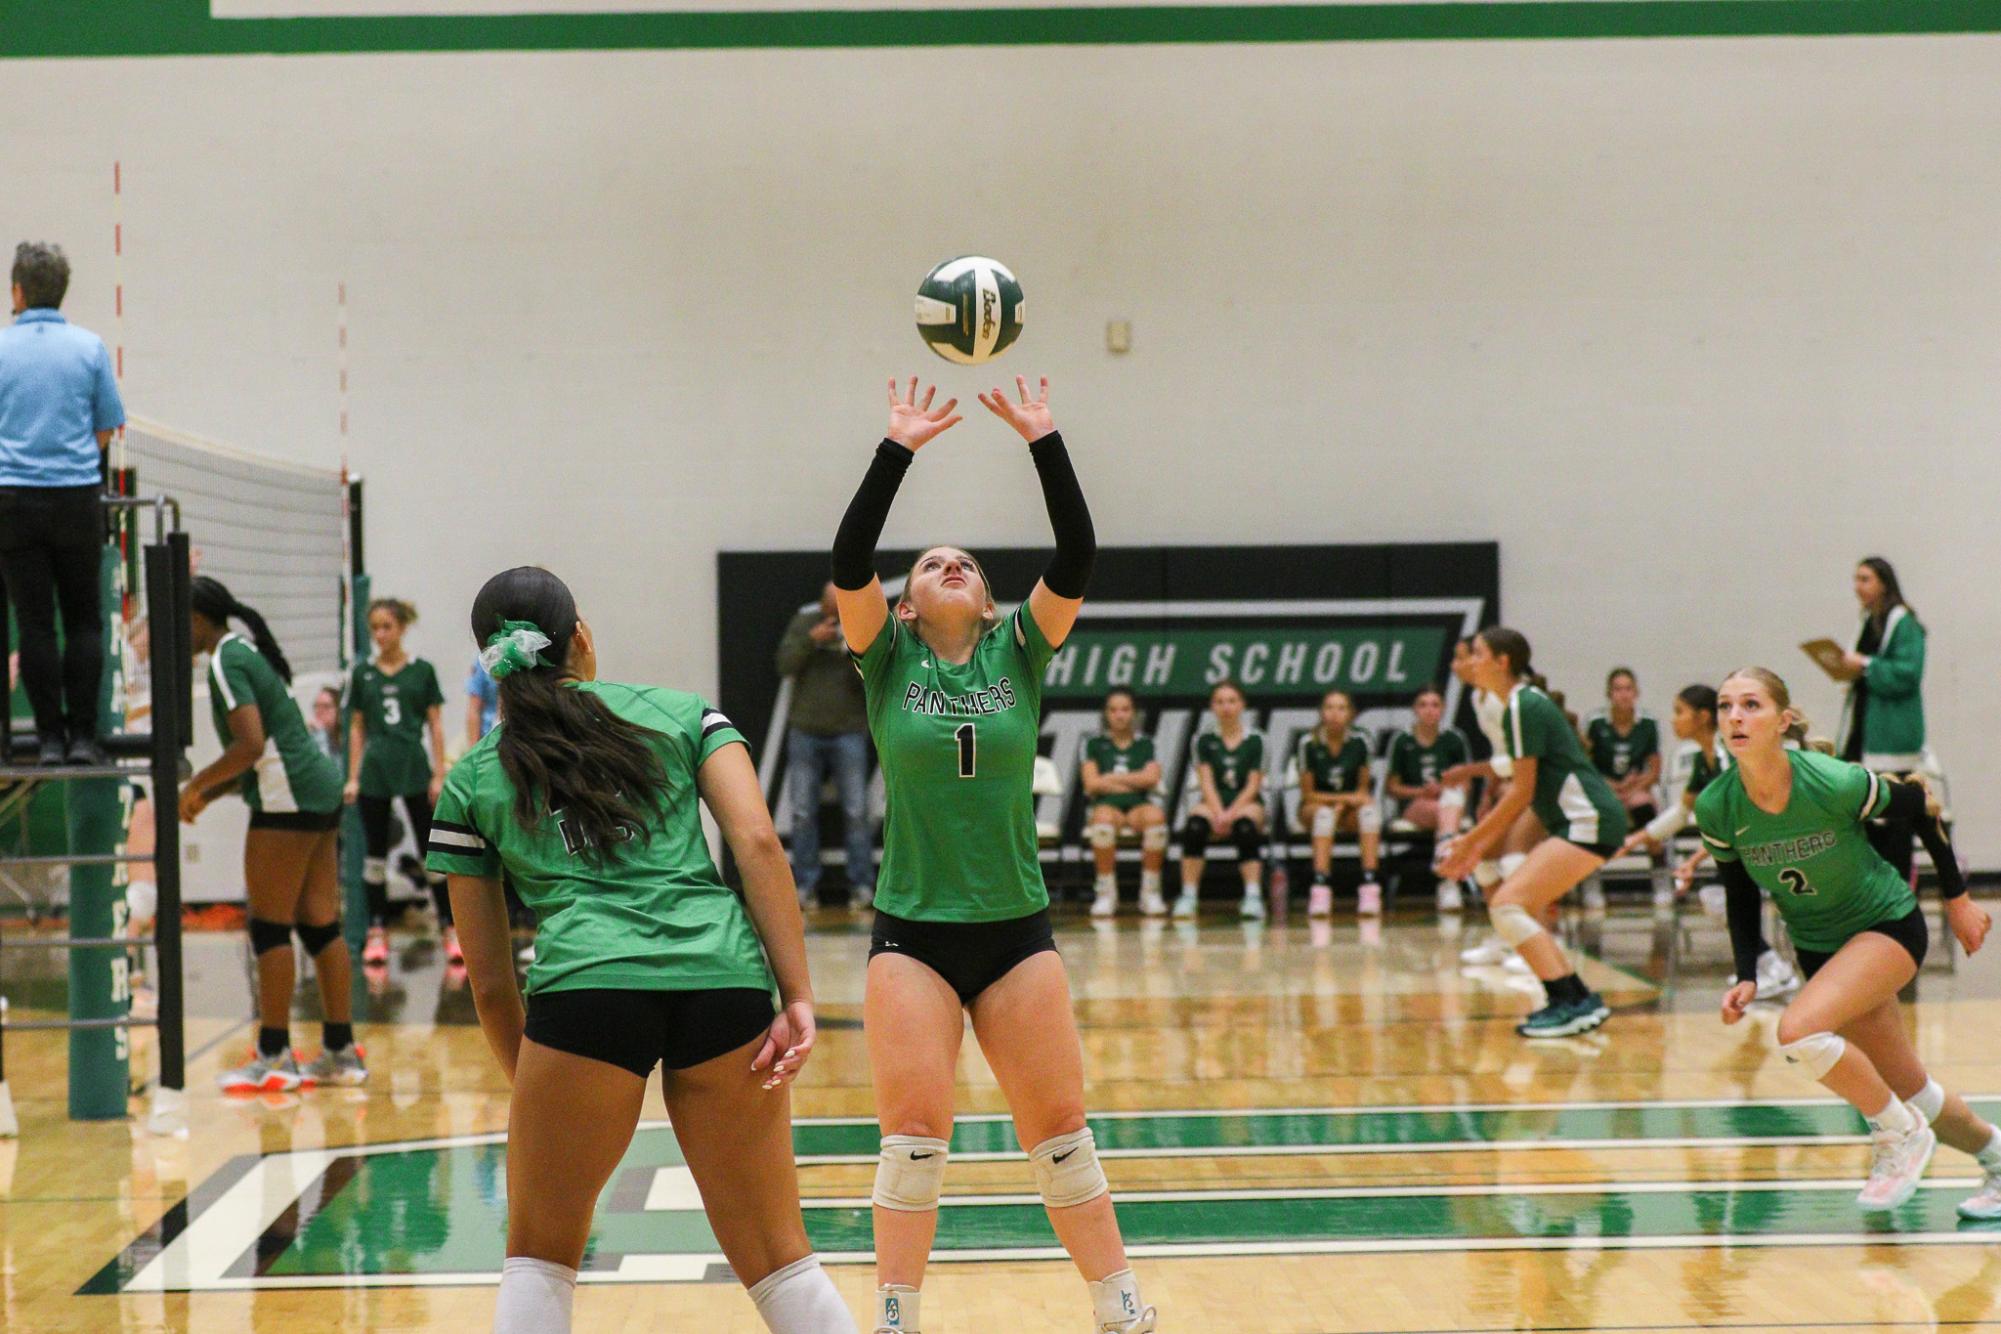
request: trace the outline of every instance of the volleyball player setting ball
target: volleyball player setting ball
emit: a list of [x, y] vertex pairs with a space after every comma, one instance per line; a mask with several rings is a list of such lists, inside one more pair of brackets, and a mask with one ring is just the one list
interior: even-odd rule
[[[2001, 1219], [2001, 1132], [1929, 1078], [1915, 1050], [1896, 997], [1915, 977], [1929, 947], [1926, 922], [1908, 882], [1869, 842], [1868, 822], [1885, 817], [1916, 828], [1939, 876], [1947, 923], [1969, 956], [1982, 946], [1991, 918], [1970, 899], [1935, 803], [1921, 779], [1902, 781], [1808, 749], [1787, 749], [1787, 740], [1803, 741], [1807, 731], [1783, 681], [1768, 669], [1752, 667], [1734, 673], [1719, 690], [1719, 723], [1735, 764], [1709, 784], [1695, 803], [1695, 819], [1724, 879], [1737, 978], [1756, 979], [1761, 888], [1772, 897], [1792, 934], [1805, 984], [1780, 1016], [1776, 1035], [1784, 1058], [1858, 1109], [1871, 1127], [1872, 1167], [1857, 1203], [1867, 1211], [1889, 1211], [1910, 1200], [1940, 1140], [1973, 1156], [1986, 1174], [1980, 1190], [1958, 1206], [1967, 1219]], [[1723, 1023], [1737, 1024], [1760, 990], [1757, 980], [1733, 984], [1721, 1001]]]
[[1157, 1328], [1128, 1263], [1105, 1176], [1084, 1116], [1082, 1054], [1063, 963], [1055, 951], [1039, 857], [1031, 789], [1044, 669], [1076, 621], [1096, 552], [1092, 521], [1049, 405], [1046, 379], [1036, 394], [1017, 376], [1015, 399], [995, 388], [980, 401], [1028, 442], [1055, 535], [1056, 553], [1025, 603], [1002, 619], [978, 561], [956, 546], [931, 547], [918, 556], [892, 613], [874, 569], [875, 548], [894, 496], [919, 451], [961, 419], [913, 377], [906, 391], [889, 382], [889, 427], [834, 539], [832, 574], [845, 638], [864, 678], [871, 729], [886, 786], [883, 844], [863, 1017], [882, 1138], [873, 1198], [877, 1280], [876, 1334], [909, 1334], [920, 1329], [920, 1290], [935, 1231], [953, 1118], [953, 1081], [966, 1013], [1012, 1113], [1055, 1233], [1086, 1279], [1100, 1334], [1144, 1334]]
[[[729, 720], [691, 693], [598, 681], [595, 639], [564, 583], [545, 569], [520, 566], [489, 579], [472, 605], [472, 632], [500, 692], [505, 719], [449, 771], [431, 828], [428, 869], [447, 876], [480, 1028], [512, 1087], [507, 1140], [507, 1243], [494, 1327], [498, 1334], [566, 1334], [595, 1204], [630, 1143], [652, 1068], [661, 1066], [665, 1109], [722, 1251], [768, 1329], [781, 1334], [854, 1334], [854, 1321], [808, 1245], [799, 1202], [787, 1086], [812, 1052], [816, 1020], [791, 869], [774, 830], [746, 744]], [[524, 1007], [516, 982], [503, 874], [541, 921]], [[698, 798], [715, 819], [743, 874], [741, 897], [724, 883], [710, 855], [699, 817]]]

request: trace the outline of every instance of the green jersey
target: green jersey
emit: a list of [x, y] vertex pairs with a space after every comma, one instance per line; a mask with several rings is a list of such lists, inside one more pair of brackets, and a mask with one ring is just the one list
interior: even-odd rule
[[1471, 762], [1470, 746], [1465, 736], [1455, 728], [1447, 727], [1441, 729], [1429, 745], [1420, 742], [1413, 731], [1399, 732], [1393, 737], [1387, 758], [1388, 771], [1398, 782], [1411, 787], [1422, 787], [1439, 781], [1442, 774], [1451, 767]]
[[1549, 835], [1589, 848], [1620, 844], [1629, 830], [1623, 806], [1601, 772], [1592, 764], [1568, 718], [1548, 696], [1532, 685], [1519, 683], [1508, 697], [1501, 727], [1509, 760], [1536, 759], [1536, 781], [1531, 805]]
[[1745, 789], [1741, 768], [1733, 765], [1708, 785], [1696, 802], [1695, 817], [1705, 845], [1718, 861], [1741, 861], [1755, 882], [1773, 898], [1797, 947], [1830, 954], [1864, 929], [1908, 915], [1917, 905], [1908, 883], [1869, 845], [1863, 823], [1882, 814], [1889, 804], [1889, 785], [1863, 767], [1807, 750], [1785, 751], [1792, 773], [1792, 787], [1785, 810], [1774, 815], [1754, 805]]
[[350, 677], [342, 704], [362, 716], [365, 740], [358, 787], [362, 795], [383, 799], [428, 791], [433, 769], [425, 748], [424, 734], [430, 710], [445, 702], [434, 668], [422, 658], [409, 658], [399, 670], [389, 675], [372, 661], [356, 668]]
[[1649, 760], [1660, 753], [1659, 727], [1654, 719], [1645, 715], [1636, 715], [1631, 729], [1623, 735], [1617, 731], [1607, 712], [1601, 711], [1592, 716], [1585, 727], [1593, 763], [1600, 773], [1617, 781], [1644, 768]]
[[1197, 765], [1209, 765], [1220, 802], [1226, 807], [1234, 802], [1248, 784], [1251, 774], [1263, 771], [1265, 761], [1265, 745], [1263, 735], [1254, 728], [1246, 728], [1235, 746], [1226, 746], [1219, 734], [1213, 731], [1202, 733], [1195, 742], [1194, 751]]
[[727, 988], [768, 988], [771, 984], [760, 941], [739, 896], [725, 884], [710, 854], [700, 821], [697, 773], [712, 754], [745, 740], [728, 719], [694, 695], [663, 688], [581, 681], [568, 687], [595, 694], [616, 716], [647, 729], [667, 775], [647, 828], [596, 859], [560, 810], [543, 812], [531, 827], [522, 825], [515, 812], [515, 790], [500, 761], [497, 747], [508, 725], [504, 720], [453, 766], [444, 784], [431, 829], [426, 866], [433, 873], [506, 879], [539, 919], [536, 950], [525, 984], [529, 993], [584, 989], [679, 991]]
[[1296, 751], [1298, 771], [1302, 779], [1311, 775], [1315, 792], [1321, 794], [1349, 793], [1358, 789], [1371, 757], [1368, 745], [1360, 736], [1350, 733], [1338, 748], [1329, 747], [1315, 730], [1302, 737]]
[[871, 733], [879, 755], [885, 790], [883, 857], [877, 880], [876, 906], [892, 916], [924, 921], [977, 922], [1009, 920], [1031, 915], [1049, 904], [1039, 859], [1032, 782], [1039, 737], [1042, 675], [1054, 651], [1025, 604], [982, 636], [966, 664], [947, 663], [893, 616], [856, 661], [864, 683]]
[[[1109, 734], [1100, 733], [1091, 737], [1085, 742], [1083, 760], [1095, 764], [1100, 775], [1141, 773], [1157, 759], [1154, 744], [1150, 737], [1136, 734], [1125, 748], [1118, 747]], [[1090, 797], [1091, 804], [1126, 811], [1155, 800], [1154, 794], [1146, 792], [1115, 792]]]
[[257, 707], [265, 734], [265, 747], [252, 769], [241, 778], [240, 793], [252, 812], [274, 814], [335, 812], [342, 804], [342, 779], [338, 766], [314, 741], [286, 684], [254, 646], [232, 632], [224, 635], [211, 655], [209, 669], [211, 704], [217, 735], [225, 748], [233, 741], [227, 716], [245, 705]]

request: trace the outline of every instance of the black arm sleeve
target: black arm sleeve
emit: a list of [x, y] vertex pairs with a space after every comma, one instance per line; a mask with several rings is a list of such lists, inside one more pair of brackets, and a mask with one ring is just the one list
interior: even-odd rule
[[1928, 812], [1926, 791], [1917, 783], [1885, 778], [1890, 787], [1890, 798], [1885, 811], [1885, 819], [1912, 827], [1933, 864], [1940, 883], [1941, 897], [1948, 901], [1967, 893], [1967, 887], [1954, 849], [1942, 821]]
[[876, 547], [891, 505], [915, 454], [907, 448], [886, 438], [878, 444], [873, 461], [844, 516], [834, 542], [831, 565], [832, 580], [837, 588], [851, 592], [866, 588], [874, 575], [873, 565]]
[[1095, 528], [1060, 432], [1052, 432], [1030, 444], [1030, 451], [1039, 475], [1056, 543], [1055, 552], [1043, 575], [1043, 583], [1059, 597], [1080, 599], [1085, 595], [1096, 554]]
[[1726, 891], [1727, 917], [1736, 975], [1740, 982], [1755, 980], [1762, 936], [1762, 899], [1757, 886], [1741, 861], [1718, 861], [1718, 868]]

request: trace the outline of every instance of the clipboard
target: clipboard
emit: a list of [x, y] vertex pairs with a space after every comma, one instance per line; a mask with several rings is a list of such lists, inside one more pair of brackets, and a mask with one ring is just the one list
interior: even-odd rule
[[1850, 683], [1860, 676], [1846, 662], [1846, 649], [1832, 639], [1820, 638], [1803, 642], [1800, 647], [1830, 678], [1839, 683]]

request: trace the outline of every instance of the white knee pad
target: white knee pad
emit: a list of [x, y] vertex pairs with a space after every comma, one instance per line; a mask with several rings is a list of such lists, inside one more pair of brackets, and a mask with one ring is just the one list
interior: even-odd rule
[[1313, 838], [1331, 838], [1336, 833], [1337, 814], [1332, 807], [1320, 806], [1312, 811], [1310, 830]]
[[1052, 1208], [1069, 1208], [1087, 1203], [1109, 1192], [1109, 1184], [1097, 1157], [1093, 1131], [1087, 1129], [1046, 1139], [1030, 1151], [1030, 1160], [1044, 1203]]
[[1367, 835], [1375, 835], [1381, 833], [1382, 823], [1381, 810], [1376, 803], [1370, 802], [1361, 806], [1358, 811], [1357, 822], [1360, 833]]
[[1524, 865], [1527, 859], [1527, 853], [1514, 852], [1502, 855], [1498, 860], [1497, 866], [1500, 876], [1504, 880], [1513, 875]]
[[1145, 829], [1141, 838], [1141, 847], [1148, 851], [1161, 851], [1167, 847], [1169, 840], [1169, 829], [1164, 825], [1154, 825]]
[[1916, 1094], [1906, 1100], [1909, 1106], [1920, 1115], [1927, 1125], [1934, 1124], [1943, 1111], [1946, 1092], [1935, 1080], [1928, 1079], [1924, 1087]]
[[883, 1208], [901, 1212], [927, 1212], [937, 1207], [949, 1150], [947, 1140], [917, 1136], [890, 1135], [882, 1137], [879, 1162], [873, 1190], [873, 1202]]
[[1525, 942], [1544, 931], [1543, 926], [1525, 909], [1519, 905], [1511, 903], [1490, 906], [1490, 920], [1496, 933], [1511, 946], [1518, 948]]
[[1811, 1077], [1817, 1081], [1823, 1078], [1840, 1060], [1846, 1048], [1844, 1039], [1833, 1033], [1821, 1032], [1781, 1045], [1779, 1051], [1788, 1063], [1799, 1066]]
[[1108, 823], [1092, 823], [1085, 831], [1089, 844], [1095, 849], [1109, 849], [1115, 847], [1118, 835], [1116, 827]]
[[387, 883], [387, 857], [368, 857], [364, 859], [363, 873], [365, 882], [372, 885], [382, 885]]
[[135, 879], [129, 882], [125, 890], [125, 898], [128, 909], [130, 922], [134, 924], [151, 922], [157, 914], [158, 891], [156, 882], [150, 879]]
[[1503, 878], [1498, 862], [1491, 860], [1483, 860], [1476, 865], [1474, 876], [1476, 882], [1483, 891], [1490, 891], [1499, 886]]

